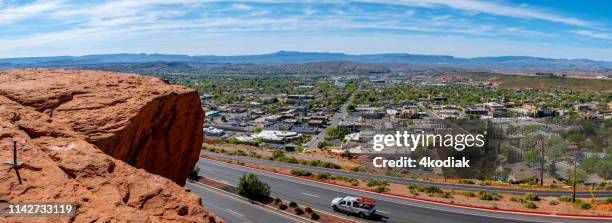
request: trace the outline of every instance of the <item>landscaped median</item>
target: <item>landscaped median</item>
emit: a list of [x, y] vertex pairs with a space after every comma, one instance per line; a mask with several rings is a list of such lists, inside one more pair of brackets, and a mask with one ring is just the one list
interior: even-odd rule
[[542, 197], [534, 193], [527, 193], [523, 195], [516, 195], [499, 193], [487, 191], [474, 192], [457, 190], [450, 188], [441, 188], [436, 186], [406, 185], [392, 183], [382, 180], [368, 179], [359, 179], [333, 175], [329, 173], [315, 173], [302, 169], [292, 169], [275, 167], [241, 162], [229, 159], [225, 159], [217, 157], [206, 157], [206, 158], [284, 175], [296, 177], [333, 185], [374, 192], [406, 198], [459, 206], [492, 210], [507, 211], [538, 214], [553, 214], [561, 216], [606, 217], [612, 218], [612, 198], [578, 199], [574, 202], [571, 202], [571, 198], [563, 197]]
[[[215, 153], [236, 156], [240, 156], [263, 160], [293, 164], [305, 165], [315, 167], [366, 173], [376, 175], [380, 175], [434, 182], [443, 182], [447, 184], [468, 185], [473, 185], [484, 186], [494, 188], [511, 188], [527, 190], [549, 191], [551, 190], [572, 192], [571, 186], [561, 184], [553, 185], [540, 185], [536, 180], [532, 178], [521, 181], [508, 182], [504, 182], [493, 180], [488, 180], [452, 178], [446, 178], [434, 175], [420, 173], [416, 174], [410, 171], [379, 168], [368, 168], [361, 163], [355, 161], [359, 160], [346, 153], [330, 153], [329, 151], [313, 152], [287, 152], [246, 145], [236, 145], [224, 143], [217, 140], [210, 140], [203, 144], [202, 149]], [[609, 191], [612, 190], [612, 184], [599, 184], [594, 187], [577, 187], [577, 191], [584, 192]]]
[[299, 217], [306, 221], [307, 220], [325, 223], [335, 223], [354, 222], [345, 218], [341, 218], [324, 212], [319, 211], [307, 206], [302, 206], [294, 201], [287, 201], [280, 198], [273, 198], [269, 196], [270, 190], [267, 184], [259, 180], [255, 174], [246, 174], [241, 177], [237, 186], [234, 186], [207, 178], [196, 176], [190, 178], [195, 182], [203, 184], [231, 193], [239, 195], [248, 199], [277, 210], [289, 215], [294, 215]]

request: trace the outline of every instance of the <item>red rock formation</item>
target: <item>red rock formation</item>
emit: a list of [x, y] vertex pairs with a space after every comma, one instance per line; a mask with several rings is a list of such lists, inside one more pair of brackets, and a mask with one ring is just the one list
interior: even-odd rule
[[[219, 220], [202, 207], [200, 198], [168, 179], [133, 167], [127, 164], [139, 165], [152, 172], [157, 172], [182, 183], [186, 174], [193, 167], [201, 140], [202, 113], [197, 102], [192, 100], [196, 95], [190, 90], [165, 84], [157, 79], [124, 74], [115, 74], [91, 71], [35, 70], [20, 70], [0, 73], [0, 162], [12, 158], [13, 141], [17, 141], [18, 159], [24, 163], [19, 171], [23, 183], [19, 185], [16, 173], [10, 165], [0, 164], [0, 202], [76, 202], [79, 206], [76, 215], [70, 219], [60, 218], [0, 218], [0, 221], [31, 222], [211, 222]], [[117, 160], [104, 152], [127, 161]]]
[[131, 165], [168, 178], [183, 186], [190, 171], [197, 161], [203, 136], [202, 127], [204, 117], [197, 92], [180, 86], [166, 84], [157, 78], [134, 75], [95, 71], [29, 69], [27, 70], [13, 70], [0, 75], [0, 94], [23, 105], [33, 108], [67, 124], [76, 131], [85, 135], [87, 141], [97, 146], [106, 153]]

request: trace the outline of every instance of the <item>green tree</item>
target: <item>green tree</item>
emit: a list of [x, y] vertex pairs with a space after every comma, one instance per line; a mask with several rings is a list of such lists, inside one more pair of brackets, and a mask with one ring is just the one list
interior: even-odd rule
[[270, 188], [268, 184], [259, 180], [257, 176], [252, 173], [242, 175], [239, 179], [237, 190], [238, 194], [247, 198], [255, 200], [261, 200], [269, 197], [270, 192]]

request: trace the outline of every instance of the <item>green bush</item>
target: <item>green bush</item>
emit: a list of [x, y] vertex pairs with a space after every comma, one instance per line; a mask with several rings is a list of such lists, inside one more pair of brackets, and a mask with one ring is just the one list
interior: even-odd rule
[[323, 162], [320, 166], [320, 167], [334, 169], [339, 169], [342, 168], [338, 165], [334, 163], [330, 162]]
[[306, 165], [317, 167], [321, 165], [322, 161], [320, 160], [308, 160], [307, 162], [306, 160]]
[[493, 200], [497, 200], [501, 199], [502, 196], [495, 192], [481, 191], [479, 193], [479, 199], [481, 200], [485, 200], [489, 201]]
[[320, 173], [318, 174], [314, 174], [314, 178], [317, 179], [325, 180], [327, 179], [331, 179], [331, 177], [332, 179], [331, 174], [327, 173]]
[[200, 168], [199, 166], [195, 166], [195, 168], [189, 173], [188, 178], [193, 180], [197, 180], [199, 178], [199, 174]]
[[568, 196], [562, 196], [558, 199], [561, 201], [566, 202], [572, 202], [572, 197]]
[[540, 200], [539, 196], [535, 193], [525, 193], [523, 196], [524, 199], [528, 201], [538, 201]]
[[280, 198], [276, 198], [273, 200], [273, 204], [276, 205], [280, 204], [282, 201]]
[[383, 186], [377, 186], [374, 190], [374, 192], [380, 193], [385, 192], [389, 190], [387, 187]]
[[305, 212], [300, 208], [298, 207], [294, 209], [294, 213], [297, 215], [301, 215]]
[[444, 191], [442, 189], [436, 186], [428, 186], [424, 188], [424, 192], [431, 194], [440, 194]]
[[297, 203], [294, 201], [290, 201], [289, 203], [289, 207], [293, 208], [298, 207]]
[[282, 203], [277, 207], [281, 210], [286, 210], [288, 207], [286, 204]]
[[582, 202], [578, 203], [577, 203], [579, 208], [584, 209], [590, 209], [592, 208], [591, 204]]
[[527, 202], [525, 205], [526, 208], [531, 209], [536, 209], [537, 207], [535, 203], [533, 202]]
[[353, 172], [361, 172], [365, 171], [365, 168], [361, 166], [354, 166], [356, 167], [351, 167], [349, 170]]
[[292, 169], [291, 172], [292, 175], [299, 176], [310, 176], [313, 174], [310, 171], [302, 169]]
[[359, 184], [359, 180], [358, 180], [354, 178], [351, 178], [346, 181], [350, 183], [351, 183], [352, 186], [358, 186]]
[[312, 213], [313, 212], [312, 208], [308, 207], [305, 207], [304, 210], [306, 213]]
[[462, 194], [467, 197], [475, 197], [476, 195], [472, 192], [463, 192]]
[[319, 220], [320, 217], [319, 214], [315, 213], [317, 212], [312, 212], [310, 215], [310, 217], [311, 219], [317, 221], [315, 220]]
[[458, 182], [462, 184], [474, 184], [476, 183], [472, 180], [464, 179], [460, 179]]
[[269, 196], [270, 192], [270, 186], [264, 182], [260, 181], [256, 175], [252, 173], [242, 175], [239, 179], [239, 182], [237, 187], [237, 191], [239, 195], [249, 198], [249, 199], [260, 200]]

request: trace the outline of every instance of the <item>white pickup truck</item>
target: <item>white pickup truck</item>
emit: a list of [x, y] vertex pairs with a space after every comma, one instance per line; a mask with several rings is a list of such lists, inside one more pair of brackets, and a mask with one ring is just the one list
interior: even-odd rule
[[331, 205], [333, 210], [337, 212], [344, 212], [348, 213], [355, 214], [362, 218], [368, 218], [373, 216], [376, 211], [375, 202], [374, 200], [362, 197], [354, 197], [348, 196], [343, 198], [336, 198], [331, 201]]

